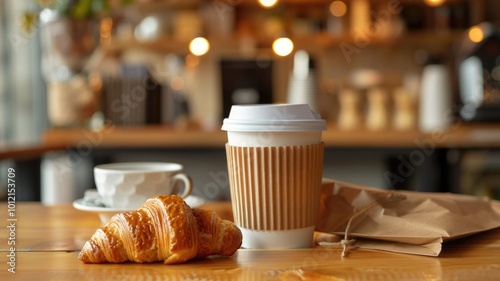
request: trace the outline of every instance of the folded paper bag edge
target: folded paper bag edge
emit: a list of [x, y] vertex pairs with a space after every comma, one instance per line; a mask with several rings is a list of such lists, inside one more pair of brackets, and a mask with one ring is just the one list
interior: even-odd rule
[[[420, 244], [410, 244], [366, 238], [353, 235], [353, 240], [356, 242], [350, 247], [355, 248], [359, 248], [373, 250], [406, 254], [410, 254], [435, 257], [439, 255], [442, 249], [442, 244], [443, 240], [439, 237], [433, 239], [429, 239], [426, 243]], [[341, 243], [344, 233], [335, 233], [335, 234], [319, 232], [315, 232], [315, 245], [322, 248], [340, 248], [342, 247]]]
[[409, 254], [438, 257], [442, 250], [442, 244], [443, 240], [441, 238], [437, 238], [433, 241], [429, 241], [428, 243], [419, 245], [415, 244], [409, 244], [393, 242], [379, 240], [369, 239], [356, 239], [356, 246], [360, 248], [399, 253], [405, 254]]

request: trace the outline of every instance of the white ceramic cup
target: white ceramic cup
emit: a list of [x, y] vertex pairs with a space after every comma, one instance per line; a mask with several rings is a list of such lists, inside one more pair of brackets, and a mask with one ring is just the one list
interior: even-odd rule
[[318, 212], [322, 176], [323, 154], [322, 131], [326, 129], [326, 122], [306, 104], [269, 104], [267, 105], [236, 105], [232, 107], [229, 117], [224, 120], [222, 129], [227, 131], [228, 141], [226, 148], [232, 205], [235, 222], [241, 230], [243, 235], [242, 248], [307, 248], [312, 246], [313, 235]]
[[[183, 172], [183, 165], [175, 163], [153, 162], [127, 162], [125, 163], [113, 163], [98, 165], [94, 167], [94, 177], [97, 190], [105, 206], [111, 208], [134, 210], [140, 207], [149, 198], [160, 195], [168, 195], [177, 194], [184, 198], [190, 194], [192, 190], [192, 181], [190, 177]], [[182, 181], [183, 187], [182, 193], [179, 186]]]

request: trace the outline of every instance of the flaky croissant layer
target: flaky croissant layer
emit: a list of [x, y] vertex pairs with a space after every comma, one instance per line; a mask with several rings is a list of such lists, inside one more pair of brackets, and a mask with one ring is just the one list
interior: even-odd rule
[[212, 255], [222, 255], [231, 256], [241, 246], [242, 236], [241, 232], [235, 224], [227, 220], [223, 220], [213, 211], [201, 209], [191, 209], [182, 198], [176, 195], [169, 196], [159, 196], [149, 199], [136, 211], [120, 213], [112, 217], [108, 223], [94, 233], [90, 240], [86, 242], [79, 255], [79, 259], [86, 263], [118, 263], [128, 261], [140, 263], [162, 261], [166, 264], [172, 264], [181, 263], [194, 258], [202, 258]]

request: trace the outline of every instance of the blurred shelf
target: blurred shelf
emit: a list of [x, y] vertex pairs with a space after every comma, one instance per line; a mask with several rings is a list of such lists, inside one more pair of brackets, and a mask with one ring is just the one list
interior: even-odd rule
[[[307, 36], [298, 36], [290, 37], [293, 41], [303, 45], [317, 45], [325, 48], [330, 47], [335, 47], [343, 43], [346, 44], [350, 44], [355, 46], [359, 44], [363, 45], [361, 48], [371, 45], [386, 47], [401, 46], [417, 46], [426, 47], [439, 46], [448, 48], [453, 42], [463, 35], [464, 30], [449, 30], [447, 31], [412, 31], [396, 36], [370, 36], [366, 34], [347, 34], [340, 36], [333, 36], [327, 33], [319, 33], [315, 35]], [[362, 41], [364, 43], [358, 43]]]
[[[113, 39], [102, 45], [103, 49], [108, 52], [119, 52], [131, 49], [132, 48], [155, 51], [163, 53], [189, 54], [189, 40], [182, 40], [166, 37], [162, 37], [155, 40], [145, 41], [137, 40], [133, 38], [127, 39]], [[230, 48], [238, 48], [240, 43], [241, 38], [235, 36], [230, 38], [206, 38], [209, 40], [211, 49], [223, 47]]]
[[52, 129], [45, 132], [43, 136], [43, 143], [65, 143], [71, 146], [87, 146], [105, 148], [185, 148], [218, 147], [224, 147], [226, 136], [225, 132], [219, 131], [185, 130], [177, 130], [169, 126], [153, 125], [141, 127], [126, 127], [110, 126], [100, 131], [90, 131], [82, 128], [66, 129]]
[[456, 149], [481, 148], [500, 148], [500, 124], [476, 124], [456, 123], [447, 130], [442, 132], [430, 133], [423, 133], [417, 130], [399, 131], [391, 130], [371, 131], [363, 130], [343, 131], [331, 128], [323, 134], [323, 139], [327, 147], [364, 148], [414, 148], [421, 149], [425, 147]]
[[[462, 36], [465, 30], [450, 30], [448, 31], [428, 31], [410, 32], [397, 36], [380, 37], [363, 34], [347, 34], [339, 36], [334, 36], [324, 32], [308, 35], [299, 35], [290, 37], [297, 48], [322, 48], [326, 49], [340, 46], [342, 44], [348, 44], [355, 47], [363, 41], [361, 48], [365, 48], [369, 46], [378, 46], [391, 48], [397, 46], [407, 46], [431, 48], [449, 48], [453, 42]], [[166, 53], [170, 53], [185, 54], [189, 53], [188, 47], [190, 42], [186, 40], [178, 40], [166, 37], [162, 37], [155, 40], [147, 41], [141, 41], [134, 39], [114, 39], [102, 46], [108, 52], [117, 52], [124, 51], [131, 48], [136, 48]], [[212, 48], [238, 48], [248, 37], [234, 36], [222, 38], [214, 37], [208, 37]], [[257, 46], [271, 48], [273, 42], [275, 38], [268, 36], [257, 35], [253, 37]]]
[[17, 143], [0, 143], [0, 160], [10, 159], [14, 159], [18, 160], [22, 159], [37, 158], [44, 154], [48, 152], [55, 151], [63, 150], [68, 146], [62, 142], [46, 142], [44, 143], [25, 143], [21, 144]]
[[[227, 139], [225, 131], [179, 130], [164, 126], [128, 127], [116, 127], [112, 126], [100, 131], [90, 131], [82, 128], [60, 129], [51, 129], [45, 132], [40, 143], [20, 144], [0, 144], [0, 160], [9, 159], [23, 159], [39, 157], [48, 152], [75, 148], [87, 150], [92, 147], [108, 149], [118, 148], [224, 148]], [[456, 123], [446, 133], [425, 134], [416, 130], [406, 131], [396, 131], [392, 130], [376, 131], [359, 130], [343, 131], [331, 126], [323, 135], [323, 140], [327, 148], [379, 148], [383, 149], [400, 148], [414, 148], [421, 149], [425, 147], [457, 149], [492, 148], [500, 148], [500, 124], [472, 124]]]
[[[72, 147], [77, 147], [120, 148], [224, 148], [226, 141], [226, 133], [220, 130], [214, 131], [190, 130], [180, 131], [164, 126], [148, 126], [144, 127], [110, 127], [101, 131], [94, 132], [83, 129], [51, 129], [44, 133], [43, 144], [56, 146], [65, 145]], [[459, 123], [454, 125], [445, 133], [425, 134], [416, 130], [406, 131], [397, 131], [389, 130], [372, 132], [364, 130], [342, 131], [330, 126], [328, 130], [322, 134], [326, 147], [335, 148], [420, 148], [424, 146], [439, 148], [500, 148], [500, 124], [489, 124], [475, 125]]]
[[146, 41], [140, 41], [132, 38], [128, 39], [115, 39], [111, 41], [104, 43], [102, 46], [106, 52], [119, 52], [127, 50], [134, 48], [167, 53], [176, 53], [181, 54], [190, 52], [188, 51], [189, 42], [187, 41], [176, 40], [164, 37], [156, 40]]

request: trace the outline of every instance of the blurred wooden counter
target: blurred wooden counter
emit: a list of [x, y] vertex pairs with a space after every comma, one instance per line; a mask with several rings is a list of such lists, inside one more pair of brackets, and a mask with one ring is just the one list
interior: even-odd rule
[[[45, 132], [42, 140], [44, 144], [62, 144], [75, 147], [82, 146], [90, 146], [120, 148], [216, 148], [223, 148], [226, 141], [226, 132], [219, 130], [212, 131], [194, 130], [176, 130], [169, 127], [161, 126], [131, 127], [121, 127], [111, 126], [99, 131], [94, 132], [83, 129], [53, 129]], [[476, 125], [457, 123], [445, 132], [439, 132], [431, 134], [425, 134], [416, 130], [408, 131], [396, 131], [392, 130], [378, 131], [357, 130], [349, 131], [342, 131], [330, 126], [328, 130], [323, 133], [323, 139], [327, 147], [368, 148], [411, 148], [426, 145], [443, 148], [500, 148], [500, 124], [486, 124]]]
[[[41, 181], [40, 168], [41, 160], [47, 152], [57, 151], [68, 153], [80, 160], [84, 158], [99, 162], [115, 161], [113, 157], [136, 153], [155, 153], [168, 150], [178, 152], [176, 161], [181, 161], [183, 157], [198, 157], [197, 150], [212, 153], [221, 164], [224, 160], [223, 151], [227, 139], [226, 132], [220, 130], [206, 131], [195, 129], [180, 130], [165, 126], [123, 127], [109, 125], [102, 130], [92, 131], [82, 128], [50, 129], [43, 134], [39, 143], [27, 145], [0, 145], [0, 159], [14, 159], [19, 174], [24, 180], [18, 184], [26, 190], [20, 200], [29, 201], [40, 200]], [[500, 124], [458, 124], [453, 125], [446, 133], [424, 134], [416, 130], [408, 131], [370, 131], [364, 130], [342, 131], [330, 125], [322, 135], [326, 146], [325, 156], [335, 150], [335, 159], [340, 159], [339, 152], [344, 151], [350, 155], [358, 153], [362, 159], [369, 152], [388, 163], [394, 163], [387, 170], [397, 174], [400, 160], [395, 157], [399, 155], [407, 155], [415, 149], [423, 150], [429, 158], [425, 161], [431, 164], [418, 168], [424, 170], [421, 174], [432, 181], [425, 181], [426, 190], [447, 191], [456, 191], [460, 189], [456, 183], [458, 167], [450, 167], [446, 157], [449, 149], [458, 149], [464, 152], [468, 149], [500, 149]], [[208, 159], [204, 157], [199, 166], [192, 166], [203, 174], [198, 180], [203, 183], [208, 179], [204, 176], [210, 172], [201, 164]], [[410, 186], [391, 186], [391, 188], [410, 188]], [[89, 178], [92, 172], [87, 171]]]
[[[369, 250], [355, 249], [345, 258], [341, 258], [341, 249], [313, 248], [309, 249], [263, 250], [239, 249], [232, 257], [213, 257], [201, 260], [190, 261], [180, 265], [165, 265], [161, 263], [138, 264], [134, 263], [112, 264], [84, 264], [78, 260], [78, 254], [83, 245], [100, 226], [97, 214], [79, 211], [68, 205], [45, 206], [38, 203], [17, 202], [15, 206], [15, 221], [8, 221], [8, 207], [6, 203], [0, 204], [0, 219], [4, 224], [0, 229], [0, 237], [13, 237], [16, 249], [14, 253], [13, 264], [9, 264], [11, 252], [5, 238], [0, 246], [0, 260], [1, 266], [0, 276], [2, 280], [171, 280], [497, 280], [500, 275], [500, 229], [496, 229], [465, 238], [445, 243], [440, 257], [428, 257]], [[231, 219], [230, 202], [212, 202], [202, 207], [215, 210], [224, 218]], [[11, 222], [15, 223], [16, 231], [11, 234], [8, 226]], [[8, 271], [11, 265], [15, 265], [15, 274]]]
[[41, 143], [0, 143], [0, 160], [7, 159], [23, 159], [40, 157], [42, 155], [47, 152], [60, 150], [64, 150], [67, 145], [61, 142], [45, 142]]

